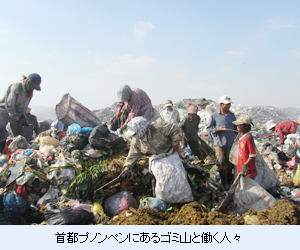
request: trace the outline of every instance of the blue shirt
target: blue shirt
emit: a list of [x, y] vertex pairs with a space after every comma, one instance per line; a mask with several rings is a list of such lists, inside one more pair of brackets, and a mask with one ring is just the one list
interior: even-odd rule
[[207, 125], [207, 131], [211, 132], [213, 135], [214, 142], [214, 146], [227, 147], [231, 147], [238, 132], [230, 131], [219, 131], [219, 128], [223, 126], [227, 128], [228, 129], [237, 130], [237, 127], [232, 122], [236, 120], [236, 118], [234, 114], [230, 111], [229, 110], [225, 116], [220, 110], [213, 113], [210, 118]]

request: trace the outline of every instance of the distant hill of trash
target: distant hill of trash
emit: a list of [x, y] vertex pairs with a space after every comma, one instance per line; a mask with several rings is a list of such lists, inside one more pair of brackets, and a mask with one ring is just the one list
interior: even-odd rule
[[[300, 113], [299, 109], [295, 108], [278, 108], [271, 106], [245, 106], [238, 104], [238, 105], [232, 104], [231, 111], [235, 113], [236, 117], [242, 114], [246, 114], [250, 115], [253, 119], [255, 126], [260, 127], [264, 125], [267, 121], [272, 119], [276, 122], [281, 122], [290, 120], [297, 122]], [[52, 108], [41, 106], [32, 107], [32, 113], [37, 116], [38, 120], [55, 120], [55, 110]], [[109, 107], [104, 108], [93, 111], [99, 119], [103, 122], [107, 122], [112, 118], [116, 111], [116, 102]], [[174, 107], [180, 109], [186, 110], [186, 105], [189, 103], [197, 103], [197, 99], [184, 99], [174, 103]], [[209, 101], [209, 105], [215, 108], [219, 107], [218, 103], [212, 100], [207, 100]], [[154, 106], [158, 111], [162, 111], [164, 108], [164, 104], [154, 105]]]

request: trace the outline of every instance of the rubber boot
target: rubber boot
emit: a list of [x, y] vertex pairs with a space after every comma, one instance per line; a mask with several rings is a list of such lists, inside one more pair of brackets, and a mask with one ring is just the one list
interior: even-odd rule
[[6, 141], [2, 141], [1, 143], [0, 141], [0, 152], [2, 155], [3, 150], [4, 150], [6, 143]]

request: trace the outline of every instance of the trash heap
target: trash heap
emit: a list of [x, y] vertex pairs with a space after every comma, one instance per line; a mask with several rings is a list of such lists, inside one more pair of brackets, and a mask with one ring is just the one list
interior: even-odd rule
[[[261, 133], [259, 128], [254, 129], [254, 135], [257, 147], [268, 166], [276, 175], [281, 182], [273, 194], [276, 200], [270, 208], [257, 211], [251, 209], [244, 213], [237, 213], [235, 203], [231, 203], [225, 212], [219, 212], [218, 208], [228, 194], [222, 190], [215, 154], [209, 153], [203, 163], [190, 153], [189, 148], [182, 147], [182, 160], [188, 179], [194, 201], [181, 204], [169, 204], [155, 197], [155, 179], [153, 174], [149, 172], [149, 156], [142, 156], [132, 171], [125, 176], [120, 176], [131, 143], [110, 130], [106, 123], [99, 123], [94, 126], [86, 126], [78, 120], [81, 124], [69, 122], [67, 129], [57, 134], [56, 138], [51, 137], [51, 130], [47, 130], [39, 134], [34, 141], [28, 142], [21, 135], [7, 142], [5, 154], [0, 156], [0, 224], [5, 225], [89, 225], [197, 225], [290, 224], [300, 224], [299, 198], [300, 190], [294, 185], [291, 167], [292, 152], [289, 156], [282, 152], [278, 151], [278, 141], [276, 137], [269, 137]], [[65, 98], [77, 105], [83, 106], [66, 94]], [[93, 113], [88, 110], [89, 114], [93, 117]], [[67, 123], [68, 119], [60, 118]], [[81, 110], [76, 108], [77, 114]], [[107, 111], [107, 118], [111, 114]], [[103, 116], [100, 120], [105, 120]]]

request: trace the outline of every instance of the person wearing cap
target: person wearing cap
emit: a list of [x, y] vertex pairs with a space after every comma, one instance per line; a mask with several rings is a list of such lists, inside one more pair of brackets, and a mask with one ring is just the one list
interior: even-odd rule
[[132, 118], [139, 116], [143, 116], [149, 121], [157, 120], [160, 116], [157, 110], [153, 109], [151, 101], [147, 94], [142, 90], [138, 88], [132, 88], [128, 85], [124, 85], [119, 88], [117, 93], [118, 97], [117, 110], [115, 116], [118, 120], [122, 114], [122, 110], [123, 106], [128, 111], [128, 115], [126, 120], [120, 128], [120, 134], [126, 129], [127, 125]]
[[298, 123], [293, 121], [288, 121], [280, 123], [276, 123], [272, 120], [271, 120], [266, 123], [266, 127], [267, 131], [276, 131], [278, 134], [280, 139], [279, 143], [281, 146], [281, 152], [283, 149], [284, 142], [287, 134], [294, 134], [300, 132], [300, 127]]
[[214, 112], [211, 116], [208, 122], [206, 129], [213, 134], [214, 146], [217, 159], [217, 164], [221, 179], [222, 184], [224, 189], [228, 190], [231, 183], [233, 179], [233, 174], [232, 172], [233, 168], [233, 164], [229, 160], [229, 154], [232, 146], [237, 134], [237, 127], [233, 123], [236, 119], [235, 115], [230, 111], [231, 103], [231, 98], [225, 95], [220, 97], [220, 110]]
[[188, 115], [184, 117], [179, 125], [181, 132], [182, 141], [184, 145], [188, 144], [193, 154], [197, 156], [199, 160], [203, 161], [205, 159], [206, 155], [200, 148], [198, 140], [198, 128], [200, 121], [200, 117], [201, 116], [197, 115], [198, 107], [194, 104], [188, 104], [187, 107], [187, 111]]
[[235, 121], [233, 121], [233, 124], [237, 125], [237, 129], [240, 133], [239, 144], [238, 158], [237, 171], [237, 175], [240, 173], [245, 176], [253, 179], [257, 174], [257, 170], [255, 164], [256, 151], [255, 146], [254, 140], [251, 133], [250, 133], [252, 121], [251, 117], [247, 115], [242, 115]]
[[36, 136], [37, 135], [39, 134], [39, 124], [35, 115], [31, 114], [31, 108], [28, 107], [26, 111], [26, 118], [28, 122], [29, 126], [28, 127], [24, 126], [23, 127], [23, 135], [26, 139], [28, 143], [29, 142], [34, 139], [33, 137], [33, 133], [34, 131]]
[[165, 110], [161, 111], [160, 115], [162, 120], [169, 123], [173, 123], [178, 126], [180, 122], [180, 116], [178, 111], [173, 109], [173, 104], [171, 100], [167, 100], [165, 104]]
[[128, 129], [124, 137], [128, 137], [132, 138], [129, 152], [124, 164], [124, 169], [120, 175], [125, 174], [134, 166], [142, 155], [143, 154], [158, 154], [165, 153], [169, 152], [172, 148], [177, 151], [180, 156], [180, 150], [179, 143], [181, 139], [179, 134], [180, 134], [179, 127], [172, 123], [167, 123], [161, 120], [159, 120], [152, 124], [151, 124], [143, 117], [139, 116], [134, 118], [127, 124]]
[[23, 76], [23, 81], [11, 84], [6, 91], [2, 99], [0, 99], [0, 153], [2, 152], [5, 146], [6, 140], [8, 135], [8, 131], [6, 129], [6, 125], [9, 123], [14, 137], [23, 134], [22, 126], [29, 126], [26, 117], [25, 113], [33, 95], [33, 91], [36, 90], [40, 91], [41, 78], [38, 74], [34, 73], [27, 77]]

